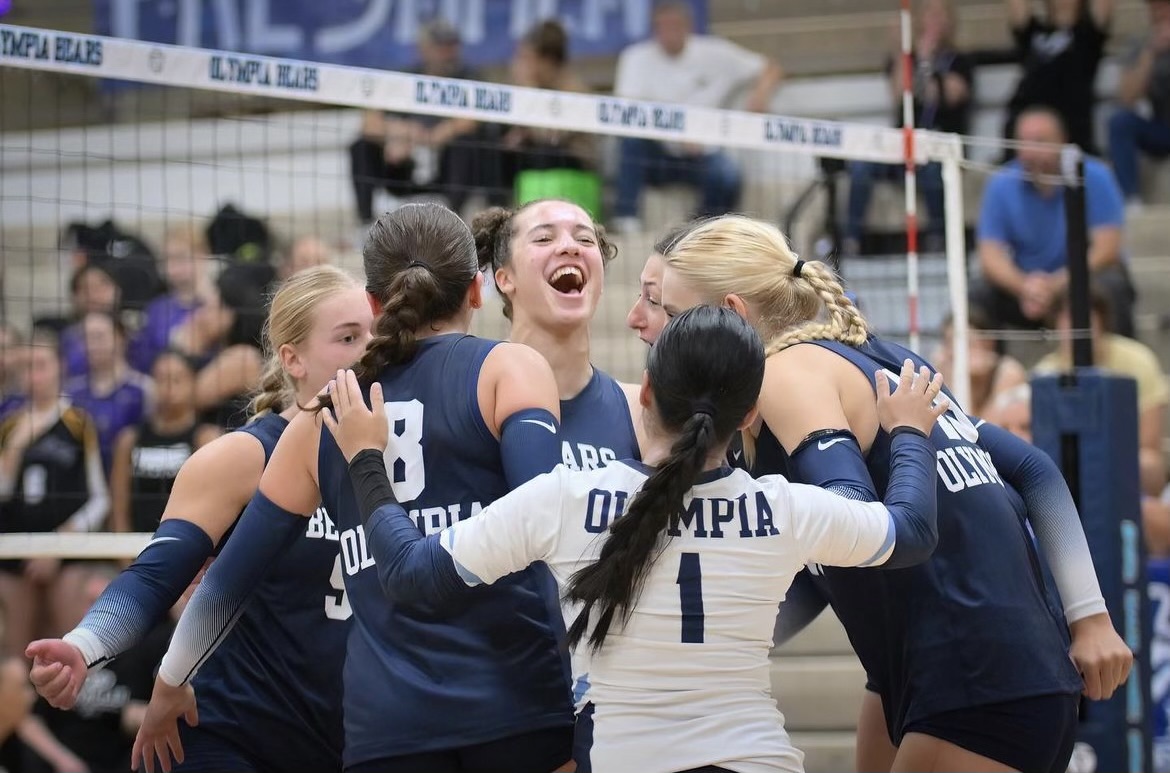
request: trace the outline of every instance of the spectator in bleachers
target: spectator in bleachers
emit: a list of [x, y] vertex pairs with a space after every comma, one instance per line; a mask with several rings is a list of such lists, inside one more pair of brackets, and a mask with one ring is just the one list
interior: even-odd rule
[[[1095, 287], [1091, 290], [1090, 322], [1095, 366], [1119, 375], [1136, 379], [1139, 415], [1140, 460], [1145, 480], [1159, 480], [1165, 471], [1162, 442], [1167, 405], [1170, 401], [1170, 388], [1156, 355], [1149, 347], [1139, 342], [1110, 332], [1110, 299]], [[1062, 295], [1054, 314], [1055, 329], [1061, 334], [1059, 348], [1039, 361], [1033, 370], [1037, 373], [1064, 372], [1072, 367], [1072, 349], [1071, 322], [1066, 296]], [[1156, 495], [1161, 492], [1159, 488], [1145, 493]]]
[[105, 270], [119, 287], [119, 308], [140, 311], [160, 292], [162, 285], [153, 251], [141, 238], [122, 229], [112, 219], [95, 226], [79, 223], [72, 223], [66, 227], [62, 246], [69, 251], [74, 271], [87, 266], [96, 266]]
[[195, 405], [196, 368], [189, 358], [175, 351], [165, 351], [156, 358], [152, 372], [154, 394], [149, 415], [138, 425], [124, 428], [115, 441], [110, 482], [112, 507], [110, 530], [122, 532], [154, 532], [158, 526], [178, 470], [194, 451], [220, 434], [217, 427], [199, 423]]
[[[590, 170], [594, 165], [596, 156], [595, 137], [589, 133], [515, 126], [506, 129], [503, 141], [507, 153], [505, 157], [505, 184], [514, 187], [516, 175], [526, 170], [548, 170], [561, 169]], [[547, 20], [539, 23], [526, 33], [516, 47], [511, 66], [512, 79], [518, 86], [571, 92], [587, 92], [587, 86], [571, 69], [568, 57], [568, 34], [558, 20]]]
[[[1149, 28], [1145, 38], [1133, 41], [1123, 60], [1123, 70], [1117, 96], [1121, 106], [1110, 119], [1108, 140], [1111, 160], [1119, 183], [1128, 203], [1140, 202], [1139, 152], [1155, 158], [1164, 158], [1170, 154], [1170, 0], [1148, 0]], [[1148, 102], [1149, 116], [1144, 115], [1138, 108], [1142, 101]]]
[[[1011, 326], [1033, 329], [1044, 327], [1067, 288], [1066, 223], [1058, 146], [1066, 139], [1060, 117], [1049, 108], [1031, 108], [1020, 115], [1016, 132], [1021, 140], [1048, 145], [1021, 148], [1018, 157], [993, 174], [985, 188], [978, 228], [978, 245], [983, 281], [973, 288], [972, 303], [982, 308], [996, 327]], [[1132, 337], [1135, 294], [1123, 256], [1124, 205], [1121, 191], [1109, 167], [1099, 160], [1088, 156], [1084, 164], [1087, 223], [1090, 232], [1088, 263], [1096, 283], [1107, 296], [1114, 313], [1109, 325], [1116, 333]]]
[[1032, 443], [1031, 414], [1031, 387], [1029, 383], [1024, 382], [996, 396], [982, 418], [1005, 429], [1029, 443]]
[[[418, 115], [385, 114], [377, 111], [367, 111], [363, 113], [361, 136], [350, 147], [351, 172], [359, 219], [364, 228], [374, 221], [373, 200], [376, 190], [385, 189], [396, 196], [438, 193], [445, 198], [452, 209], [460, 212], [472, 192], [482, 190], [499, 197], [501, 182], [500, 156], [495, 146], [498, 141], [498, 131], [468, 119]], [[421, 32], [418, 47], [421, 63], [413, 72], [426, 76], [476, 80], [480, 74], [463, 62], [460, 34], [448, 21], [438, 19], [425, 26]]]
[[[968, 369], [970, 381], [970, 394], [966, 410], [973, 415], [983, 417], [999, 395], [1027, 381], [1027, 371], [1020, 362], [1005, 352], [1003, 342], [988, 335], [992, 327], [979, 309], [973, 308], [969, 310], [968, 327]], [[949, 383], [953, 383], [954, 348], [953, 319], [949, 314], [942, 326], [942, 343], [932, 359], [934, 365]]]
[[150, 373], [156, 355], [172, 345], [175, 332], [188, 320], [200, 301], [211, 290], [214, 265], [204, 235], [189, 225], [169, 230], [164, 241], [163, 268], [168, 292], [147, 304], [141, 326], [129, 344], [128, 363], [140, 373]]
[[[55, 340], [42, 334], [34, 337], [28, 348], [24, 387], [29, 405], [0, 423], [0, 532], [87, 532], [102, 528], [108, 512], [109, 496], [102, 468], [96, 428], [92, 419], [62, 396], [62, 366]], [[6, 652], [18, 654], [37, 633], [59, 635], [69, 629], [62, 615], [70, 613], [86, 575], [84, 566], [49, 557], [0, 561], [0, 601], [7, 613]]]
[[121, 296], [119, 287], [108, 270], [96, 264], [87, 264], [75, 271], [70, 281], [70, 309], [67, 317], [39, 317], [34, 323], [34, 329], [51, 332], [59, 338], [59, 349], [62, 355], [66, 378], [85, 374], [88, 367], [85, 355], [85, 344], [80, 322], [87, 314], [94, 312], [112, 314], [121, 314]]
[[[694, 34], [690, 6], [677, 2], [658, 2], [653, 9], [653, 38], [627, 47], [618, 58], [615, 93], [619, 97], [712, 108], [730, 107], [727, 102], [743, 85], [751, 85], [744, 108], [758, 112], [766, 111], [782, 75], [781, 66], [764, 56], [715, 36]], [[678, 183], [694, 186], [700, 194], [699, 216], [721, 215], [738, 207], [743, 178], [737, 162], [722, 149], [685, 143], [667, 143], [641, 138], [622, 138], [614, 225], [617, 231], [628, 233], [640, 230], [638, 203], [644, 186]]]
[[[915, 69], [913, 84], [915, 126], [923, 129], [968, 134], [974, 71], [974, 61], [955, 46], [956, 18], [953, 0], [920, 0], [917, 14], [918, 32], [913, 51]], [[854, 255], [859, 253], [874, 182], [886, 180], [902, 181], [905, 166], [862, 161], [849, 163], [850, 182], [843, 254]], [[945, 209], [941, 165], [937, 162], [917, 166], [917, 185], [923, 196], [928, 216], [926, 233], [931, 247], [941, 246], [945, 220]], [[904, 81], [899, 48], [886, 58], [885, 69], [891, 94], [895, 126], [902, 127], [902, 104]]]
[[1095, 154], [1093, 119], [1096, 77], [1105, 52], [1115, 0], [1047, 0], [1045, 17], [1034, 14], [1031, 0], [1006, 0], [1009, 23], [1023, 72], [1010, 102], [1004, 132], [1005, 138], [1023, 140], [1017, 133], [1019, 116], [1032, 107], [1043, 106], [1054, 110], [1067, 128], [1067, 140], [1078, 145], [1087, 153]]
[[0, 660], [0, 745], [4, 744], [14, 733], [27, 716], [36, 699], [35, 695], [28, 679], [29, 670], [25, 660], [19, 655], [11, 655]]
[[303, 270], [322, 265], [332, 264], [335, 260], [334, 252], [324, 241], [315, 236], [302, 236], [294, 241], [280, 265], [278, 273], [279, 278], [283, 280]]
[[152, 391], [151, 379], [130, 368], [125, 359], [126, 343], [126, 331], [119, 318], [106, 313], [94, 312], [87, 315], [80, 321], [88, 367], [86, 374], [70, 378], [65, 382], [64, 391], [69, 400], [92, 418], [96, 426], [104, 469], [108, 473], [111, 467], [114, 440], [124, 428], [138, 424], [145, 415]]
[[255, 272], [248, 265], [232, 265], [217, 278], [217, 290], [214, 299], [202, 305], [192, 317], [193, 327], [202, 345], [202, 352], [211, 358], [198, 372], [195, 388], [195, 403], [204, 421], [226, 429], [234, 429], [246, 423], [248, 399], [258, 383], [262, 370], [261, 338], [265, 319], [267, 286], [257, 284]]
[[24, 403], [24, 397], [19, 387], [20, 375], [22, 368], [21, 360], [25, 350], [23, 336], [17, 328], [7, 323], [0, 322], [0, 421]]

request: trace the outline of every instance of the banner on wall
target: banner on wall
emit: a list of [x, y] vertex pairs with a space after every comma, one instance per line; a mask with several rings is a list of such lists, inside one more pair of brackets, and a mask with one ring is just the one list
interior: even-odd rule
[[[465, 61], [474, 67], [501, 64], [509, 61], [516, 41], [541, 19], [558, 18], [570, 35], [570, 56], [581, 57], [614, 55], [627, 45], [649, 37], [653, 0], [330, 0], [95, 0], [95, 28], [98, 34], [154, 42], [343, 65], [391, 70], [406, 70], [417, 64], [416, 44], [421, 26], [438, 17], [448, 20], [460, 33]], [[707, 18], [706, 0], [686, 0], [693, 12], [697, 31], [705, 29]]]

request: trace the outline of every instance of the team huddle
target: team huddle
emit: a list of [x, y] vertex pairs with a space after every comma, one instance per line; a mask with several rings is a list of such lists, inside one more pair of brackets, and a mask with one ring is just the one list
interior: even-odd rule
[[[768, 652], [830, 605], [866, 671], [867, 689], [858, 724], [858, 770], [1064, 772], [1073, 747], [1080, 698], [1105, 699], [1127, 679], [1132, 657], [1108, 618], [1076, 509], [1060, 472], [1045, 455], [1001, 429], [967, 416], [918, 354], [875, 337], [828, 265], [798, 259], [774, 225], [734, 214], [695, 222], [665, 237], [647, 261], [629, 324], [650, 347], [641, 384], [621, 384], [591, 365], [589, 329], [615, 247], [581, 208], [544, 199], [512, 211], [493, 208], [467, 224], [438, 204], [405, 205], [375, 222], [364, 246], [365, 286], [333, 267], [310, 268], [286, 281], [271, 302], [266, 344], [281, 379], [254, 403], [268, 407], [243, 428], [202, 447], [181, 470], [154, 538], [64, 639], [30, 643], [33, 683], [52, 706], [71, 708], [88, 675], [139, 642], [201, 576], [161, 663], [131, 762], [136, 770], [395, 773], [665, 773], [802, 771], [803, 760], [770, 693]], [[469, 335], [489, 271], [512, 326], [506, 343]]]

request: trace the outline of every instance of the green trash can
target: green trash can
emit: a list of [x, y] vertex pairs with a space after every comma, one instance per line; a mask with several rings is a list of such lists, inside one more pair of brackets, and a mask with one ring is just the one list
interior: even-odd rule
[[564, 169], [526, 170], [517, 175], [515, 183], [515, 195], [518, 206], [538, 199], [555, 198], [568, 200], [583, 208], [595, 220], [600, 219], [602, 206], [602, 180], [597, 174], [582, 170], [562, 168]]

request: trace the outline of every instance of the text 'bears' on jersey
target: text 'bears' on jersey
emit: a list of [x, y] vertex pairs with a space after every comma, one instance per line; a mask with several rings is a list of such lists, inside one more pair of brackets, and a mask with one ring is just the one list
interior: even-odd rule
[[309, 539], [323, 539], [335, 542], [339, 540], [339, 534], [333, 521], [324, 506], [319, 506], [314, 513], [308, 520], [305, 537]]
[[565, 439], [562, 443], [562, 463], [569, 469], [574, 471], [599, 469], [617, 460], [617, 456], [614, 450], [604, 447], [598, 447], [585, 443], [572, 443]]

